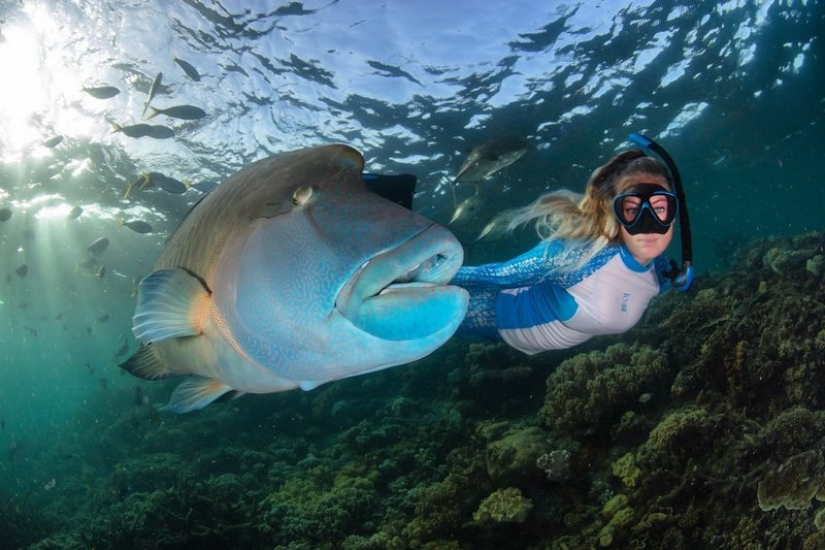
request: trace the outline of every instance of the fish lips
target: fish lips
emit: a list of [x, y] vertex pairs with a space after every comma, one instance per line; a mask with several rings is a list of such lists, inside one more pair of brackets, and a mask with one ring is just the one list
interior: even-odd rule
[[339, 292], [335, 304], [338, 312], [361, 330], [383, 340], [404, 341], [423, 339], [449, 331], [447, 338], [456, 330], [466, 314], [469, 296], [465, 290], [448, 284], [463, 263], [463, 248], [447, 229], [437, 225], [432, 225], [397, 247], [374, 256], [360, 266]]

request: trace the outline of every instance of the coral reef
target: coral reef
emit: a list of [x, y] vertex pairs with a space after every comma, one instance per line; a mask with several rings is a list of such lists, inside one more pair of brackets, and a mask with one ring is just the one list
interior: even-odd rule
[[523, 523], [527, 517], [528, 513], [532, 510], [533, 506], [531, 501], [523, 496], [519, 488], [509, 487], [495, 491], [483, 500], [478, 509], [473, 515], [473, 519], [481, 523], [506, 522]]
[[146, 385], [146, 403], [133, 400], [134, 388], [102, 392], [78, 412], [69, 432], [15, 435], [0, 466], [0, 510], [5, 546], [19, 548], [247, 548], [376, 550], [380, 549], [563, 548], [825, 548], [825, 367], [825, 284], [821, 267], [825, 236], [814, 234], [759, 240], [738, 250], [728, 272], [698, 276], [690, 293], [666, 293], [656, 300], [638, 326], [623, 336], [599, 337], [576, 349], [527, 357], [502, 346], [455, 341], [415, 365], [337, 382], [310, 392], [292, 392], [226, 402], [184, 417], [157, 413], [151, 405], [165, 399], [167, 388]]
[[604, 351], [594, 351], [576, 356], [563, 362], [547, 380], [547, 393], [539, 417], [543, 425], [551, 429], [560, 429], [573, 436], [584, 436], [591, 435], [606, 424], [615, 421], [647, 392], [663, 391], [672, 376], [673, 367], [669, 367], [666, 355], [642, 345], [613, 344]]

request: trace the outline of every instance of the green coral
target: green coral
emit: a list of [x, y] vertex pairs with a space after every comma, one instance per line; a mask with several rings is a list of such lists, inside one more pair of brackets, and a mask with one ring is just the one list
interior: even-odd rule
[[539, 414], [540, 421], [547, 427], [561, 429], [573, 435], [590, 435], [600, 426], [618, 421], [627, 409], [638, 402], [639, 397], [646, 392], [655, 392], [670, 376], [669, 367], [665, 360], [664, 354], [647, 346], [615, 344], [605, 350], [581, 354], [565, 361], [547, 378], [547, 391], [544, 404]]
[[825, 463], [819, 451], [810, 450], [793, 456], [777, 468], [767, 473], [758, 485], [757, 492], [759, 507], [764, 511], [774, 510], [783, 507], [789, 510], [802, 510], [808, 508], [811, 502], [825, 481]]
[[713, 421], [707, 410], [697, 407], [687, 407], [668, 414], [654, 427], [649, 436], [647, 444], [650, 449], [657, 454], [666, 453], [678, 453], [684, 451], [686, 447], [696, 447], [696, 441], [694, 437], [704, 430], [712, 427]]
[[515, 482], [537, 476], [541, 473], [536, 466], [537, 459], [550, 451], [551, 447], [547, 440], [547, 434], [537, 426], [509, 431], [505, 436], [491, 443], [487, 446], [485, 455], [487, 472], [491, 480], [505, 479]]
[[602, 510], [602, 515], [608, 522], [598, 533], [598, 539], [599, 545], [603, 547], [610, 546], [622, 535], [624, 535], [625, 528], [632, 523], [636, 515], [635, 510], [627, 505], [628, 501], [626, 495], [619, 494], [605, 504]]
[[473, 518], [477, 521], [484, 524], [508, 522], [520, 523], [524, 522], [533, 507], [531, 500], [523, 496], [520, 490], [514, 487], [511, 487], [495, 491], [482, 501], [477, 511], [474, 513]]
[[636, 487], [639, 483], [642, 471], [636, 463], [636, 458], [633, 452], [626, 454], [620, 458], [613, 464], [612, 471], [615, 476], [619, 478], [626, 487], [631, 488]]

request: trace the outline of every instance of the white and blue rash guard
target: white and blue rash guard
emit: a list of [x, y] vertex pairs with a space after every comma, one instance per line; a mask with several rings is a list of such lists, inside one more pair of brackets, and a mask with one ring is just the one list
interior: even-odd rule
[[564, 244], [556, 241], [549, 244], [544, 241], [526, 253], [506, 262], [462, 267], [451, 283], [466, 288], [470, 293], [470, 303], [467, 315], [458, 330], [457, 335], [478, 339], [500, 340], [529, 355], [548, 350], [568, 348], [581, 343], [596, 335], [623, 333], [639, 322], [651, 299], [670, 286], [670, 282], [661, 275], [667, 261], [662, 255], [646, 266], [635, 260], [623, 244], [606, 247], [581, 267], [573, 271], [560, 268], [576, 262], [576, 256], [564, 252]]

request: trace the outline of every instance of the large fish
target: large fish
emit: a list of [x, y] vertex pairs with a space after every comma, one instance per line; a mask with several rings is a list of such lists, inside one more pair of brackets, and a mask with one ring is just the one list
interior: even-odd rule
[[504, 138], [484, 143], [474, 148], [465, 160], [452, 183], [472, 183], [478, 185], [493, 174], [513, 163], [524, 155], [528, 149], [528, 145], [526, 141], [516, 138]]
[[185, 412], [202, 408], [227, 392], [269, 393], [299, 388], [308, 390], [329, 381], [370, 372], [416, 360], [434, 351], [453, 334], [467, 311], [467, 291], [447, 284], [461, 265], [464, 252], [450, 231], [368, 190], [362, 180], [363, 158], [356, 150], [339, 144], [287, 153], [260, 160], [242, 169], [201, 201], [172, 235], [153, 272], [140, 282], [132, 330], [143, 345], [122, 367], [140, 377], [155, 379], [178, 375], [191, 375], [173, 393], [166, 410]]

